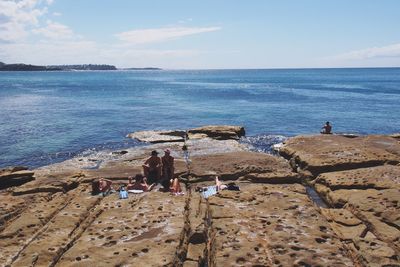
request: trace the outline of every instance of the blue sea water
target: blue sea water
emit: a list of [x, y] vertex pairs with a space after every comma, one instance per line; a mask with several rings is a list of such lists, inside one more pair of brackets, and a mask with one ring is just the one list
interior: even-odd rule
[[117, 149], [139, 145], [136, 141], [125, 139], [126, 134], [139, 130], [164, 129], [184, 129], [209, 124], [244, 125], [250, 138], [246, 142], [252, 142], [262, 147], [277, 135], [290, 136], [299, 134], [318, 133], [324, 121], [331, 121], [335, 132], [367, 134], [381, 133], [386, 134], [400, 131], [400, 68], [378, 68], [374, 69], [293, 69], [271, 70], [172, 70], [150, 71], [99, 71], [77, 72], [0, 72], [0, 167], [15, 165], [24, 165], [32, 168], [63, 160], [82, 153], [104, 149]]

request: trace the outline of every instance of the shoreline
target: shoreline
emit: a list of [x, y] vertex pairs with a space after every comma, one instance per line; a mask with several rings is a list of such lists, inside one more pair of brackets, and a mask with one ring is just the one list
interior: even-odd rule
[[[151, 142], [141, 141], [127, 137], [118, 142], [113, 141], [108, 144], [100, 144], [94, 147], [84, 148], [74, 152], [67, 152], [61, 151], [48, 154], [44, 154], [34, 161], [35, 162], [45, 158], [45, 162], [41, 163], [33, 163], [33, 165], [26, 163], [17, 163], [20, 162], [26, 162], [26, 158], [16, 160], [12, 163], [0, 166], [0, 169], [10, 166], [25, 166], [32, 170], [46, 166], [60, 163], [78, 158], [97, 158], [95, 157], [103, 158], [122, 150], [130, 150], [141, 149], [153, 144], [149, 143]], [[239, 139], [239, 143], [249, 147], [249, 151], [262, 152], [270, 154], [274, 152], [274, 145], [281, 143], [285, 140], [298, 136], [309, 135], [320, 135], [317, 133], [310, 133], [308, 134], [293, 135], [271, 134], [264, 134], [245, 136]], [[362, 136], [375, 135], [385, 135], [390, 136], [399, 135], [398, 133], [386, 134], [380, 134], [342, 133], [334, 133], [334, 135], [345, 136], [351, 138]], [[168, 132], [172, 130], [164, 130], [160, 132]], [[159, 130], [155, 131], [144, 131], [147, 132], [158, 132]]]
[[[101, 162], [98, 169], [81, 169], [98, 164], [88, 158], [75, 159], [29, 171], [16, 168], [0, 175], [0, 181], [21, 179], [22, 184], [9, 187], [0, 191], [0, 242], [3, 252], [0, 258], [0, 265], [29, 265], [33, 262], [40, 265], [56, 264], [61, 266], [88, 265], [102, 262], [108, 265], [144, 265], [197, 266], [205, 262], [213, 262], [217, 266], [244, 264], [268, 266], [272, 263], [293, 266], [301, 262], [309, 266], [315, 266], [323, 262], [330, 266], [369, 266], [377, 264], [400, 265], [398, 241], [400, 237], [400, 227], [398, 223], [400, 204], [400, 135], [373, 135], [350, 138], [337, 135], [302, 135], [286, 140], [276, 156], [249, 151], [229, 129], [239, 129], [233, 126], [214, 126], [213, 131], [202, 129], [203, 133], [191, 132], [193, 138], [188, 140], [191, 163], [187, 165], [181, 154], [182, 142], [159, 142], [172, 137], [158, 132], [146, 136], [156, 143], [140, 149], [122, 150]], [[118, 199], [118, 192], [104, 197], [91, 195], [91, 182], [104, 176], [117, 186], [127, 184], [127, 177], [143, 171], [141, 166], [152, 150], [162, 151], [167, 147], [175, 158], [175, 175], [180, 179], [185, 195], [172, 196], [168, 193], [155, 190], [141, 194], [129, 194], [128, 199]], [[216, 174], [224, 184], [235, 183], [241, 191], [224, 190], [206, 199], [193, 189], [197, 187], [212, 185]], [[222, 138], [221, 129], [233, 138]], [[216, 132], [220, 132], [218, 136], [208, 137]]]

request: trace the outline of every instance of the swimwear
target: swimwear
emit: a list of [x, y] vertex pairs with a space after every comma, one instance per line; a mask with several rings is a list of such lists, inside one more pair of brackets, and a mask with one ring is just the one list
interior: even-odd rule
[[206, 187], [206, 191], [204, 188], [203, 191], [202, 190], [201, 195], [205, 198], [207, 198], [218, 193], [217, 188], [217, 186], [210, 186]]

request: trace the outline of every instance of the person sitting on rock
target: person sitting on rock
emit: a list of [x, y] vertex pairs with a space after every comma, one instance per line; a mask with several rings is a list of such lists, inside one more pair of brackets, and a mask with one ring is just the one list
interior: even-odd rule
[[99, 188], [99, 184], [100, 184], [98, 179], [96, 179], [92, 181], [92, 195], [97, 195], [101, 193], [100, 189]]
[[150, 185], [147, 184], [147, 179], [141, 174], [137, 174], [135, 177], [135, 182], [127, 189], [130, 190], [141, 190], [144, 192], [150, 191], [155, 185], [154, 183]]
[[161, 167], [162, 165], [160, 157], [157, 156], [158, 152], [154, 150], [151, 153], [151, 155], [145, 162], [142, 166], [143, 168], [144, 176], [148, 178], [149, 183], [159, 182], [161, 175]]
[[178, 178], [175, 178], [170, 180], [170, 189], [169, 187], [171, 194], [176, 195], [184, 195], [184, 193], [181, 188], [180, 183]]
[[161, 158], [162, 162], [162, 182], [161, 182], [164, 187], [164, 188], [168, 188], [170, 180], [174, 179], [174, 157], [170, 156], [170, 151], [171, 150], [168, 149], [164, 150], [165, 155]]
[[134, 183], [132, 182], [133, 178], [134, 177], [130, 176], [128, 178], [127, 190], [133, 190], [133, 187]]
[[111, 193], [112, 187], [112, 181], [107, 179], [101, 178], [100, 177], [99, 184], [99, 190], [103, 195], [104, 196], [109, 195], [107, 194]]
[[331, 126], [329, 121], [327, 121], [325, 125], [321, 128], [323, 130], [319, 133], [324, 134], [332, 134], [332, 126]]

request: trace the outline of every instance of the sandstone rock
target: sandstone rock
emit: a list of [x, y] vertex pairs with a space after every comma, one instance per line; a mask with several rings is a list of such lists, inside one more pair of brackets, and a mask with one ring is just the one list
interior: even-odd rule
[[389, 136], [396, 139], [400, 139], [400, 133], [395, 133], [390, 135]]
[[232, 139], [237, 140], [241, 137], [245, 135], [245, 131], [243, 127], [239, 126], [215, 125], [211, 125], [209, 126], [205, 126], [188, 130], [187, 132], [179, 130], [169, 131], [140, 131], [128, 134], [127, 137], [128, 138], [136, 139], [143, 142], [155, 143], [178, 142], [183, 142], [187, 134], [189, 139], [198, 139], [205, 138], [209, 137], [218, 140], [227, 140]]
[[23, 212], [19, 217], [8, 224], [0, 234], [0, 245], [2, 253], [0, 253], [0, 265], [3, 266], [10, 264], [17, 257], [19, 253], [35, 236], [45, 224], [49, 222], [51, 218], [61, 210], [74, 196], [74, 191], [69, 194], [57, 194], [49, 201], [45, 199], [38, 203], [35, 203]]
[[399, 213], [400, 207], [400, 188], [394, 188], [381, 190], [371, 189], [346, 189], [332, 190], [327, 186], [317, 183], [315, 187], [332, 207], [346, 207], [362, 221], [380, 240], [393, 245], [393, 248], [398, 252], [400, 252], [400, 248], [399, 244], [400, 238], [400, 217]]
[[209, 126], [205, 126], [193, 129], [190, 129], [188, 132], [190, 138], [190, 134], [204, 134], [211, 138], [217, 139], [217, 140], [238, 139], [243, 136], [245, 136], [245, 131], [244, 127], [238, 126], [227, 126], [229, 125], [215, 126], [211, 125]]
[[147, 194], [130, 196], [129, 200], [120, 200], [114, 195], [104, 198], [100, 204], [103, 211], [98, 215], [69, 250], [60, 258], [56, 266], [74, 266], [79, 265], [96, 266], [100, 265], [109, 266], [157, 266], [162, 265], [173, 266], [176, 257], [175, 253], [181, 238], [181, 234], [185, 224], [185, 219], [183, 215], [186, 197], [172, 197], [164, 193], [152, 192]]
[[289, 170], [272, 170], [274, 171], [263, 173], [251, 173], [244, 176], [245, 177], [240, 180], [250, 180], [251, 182], [258, 183], [282, 184], [285, 184], [300, 183], [301, 181], [300, 175]]
[[[212, 217], [212, 228], [214, 228], [214, 239], [215, 266], [235, 266], [239, 265], [250, 266], [316, 266], [322, 264], [326, 266], [353, 266], [353, 261], [347, 257], [345, 249], [333, 233], [327, 221], [319, 214], [310, 200], [305, 193], [304, 187], [300, 185], [249, 185], [241, 185], [242, 192], [222, 191], [221, 195], [209, 198]], [[225, 213], [231, 216], [220, 216]]]
[[321, 209], [321, 212], [324, 217], [327, 218], [334, 232], [338, 235], [340, 239], [345, 240], [353, 240], [362, 236], [366, 233], [367, 226], [362, 223], [362, 221], [357, 218], [349, 211], [345, 209]]
[[231, 153], [227, 153], [203, 156], [193, 157], [191, 167], [191, 178], [190, 182], [203, 181], [208, 180], [213, 181], [216, 175], [220, 176], [222, 180], [235, 180], [239, 178], [260, 182], [272, 182], [299, 181], [297, 174], [293, 173], [288, 163], [283, 159], [266, 154], [251, 152], [235, 152]]
[[377, 239], [359, 238], [355, 240], [356, 247], [358, 247], [358, 253], [363, 259], [366, 266], [376, 267], [385, 266], [399, 266], [400, 263], [398, 254], [391, 248], [385, 243]]
[[131, 133], [126, 136], [129, 138], [136, 139], [143, 142], [155, 143], [176, 142], [183, 142], [184, 140], [183, 136], [185, 135], [185, 131], [139, 131], [137, 132]]
[[67, 177], [59, 177], [51, 176], [38, 178], [36, 181], [23, 185], [13, 190], [13, 195], [17, 195], [32, 194], [44, 192], [52, 193], [59, 192], [66, 192], [77, 187], [82, 179], [84, 178], [84, 174], [80, 173]]
[[335, 172], [327, 173], [323, 173], [318, 176], [315, 183], [319, 183], [324, 185], [328, 187], [332, 190], [343, 189], [366, 189], [370, 188], [379, 189], [386, 189], [399, 187], [400, 183], [400, 166], [384, 165], [386, 166], [380, 166], [368, 168], [363, 168], [352, 170]]
[[332, 135], [317, 135], [313, 136], [300, 136], [289, 139], [280, 150], [280, 154], [286, 158], [295, 160], [297, 166], [301, 169], [310, 171], [315, 176], [320, 173], [336, 171], [383, 165], [385, 163], [396, 164], [400, 162], [400, 144], [396, 139], [386, 136], [368, 136], [352, 138], [347, 138], [342, 136]]
[[[71, 244], [71, 242], [78, 238], [84, 228], [85, 223], [90, 220], [90, 210], [100, 202], [101, 198], [90, 197], [88, 188], [82, 187], [77, 195], [51, 219], [44, 229], [28, 243], [20, 253], [13, 265], [18, 266], [29, 266], [34, 265], [41, 266], [45, 266], [58, 260], [58, 256], [68, 249]], [[91, 213], [96, 213], [97, 209]]]
[[[365, 162], [364, 156], [352, 153], [350, 163], [354, 160], [358, 164], [345, 166], [356, 170], [320, 174], [313, 182], [315, 188], [327, 201], [329, 205], [340, 209], [326, 209], [318, 207], [310, 199], [301, 181], [299, 173], [294, 173], [288, 161], [274, 156], [246, 151], [237, 141], [231, 140], [218, 141], [207, 138], [188, 140], [191, 159], [189, 180], [179, 143], [150, 145], [140, 150], [128, 149], [126, 155], [109, 155], [112, 159], [95, 169], [79, 172], [73, 162], [55, 164], [51, 167], [35, 170], [36, 180], [14, 189], [18, 196], [4, 190], [0, 194], [0, 266], [161, 266], [359, 266], [399, 265], [400, 215], [399, 167], [389, 165], [367, 168], [358, 168], [360, 162]], [[128, 199], [120, 200], [117, 193], [106, 197], [91, 196], [89, 182], [98, 177], [104, 177], [114, 180], [115, 184], [126, 181], [126, 177], [141, 172], [141, 165], [152, 149], [162, 150], [170, 147], [175, 158], [176, 172], [189, 187], [184, 196], [172, 196], [168, 193], [152, 192], [136, 195], [130, 194]], [[344, 142], [340, 138], [363, 143], [360, 154], [390, 163], [399, 155], [391, 137], [370, 136], [350, 139], [343, 137], [326, 137], [339, 147], [344, 144], [352, 149], [351, 144]], [[215, 174], [220, 176], [224, 182], [234, 181], [240, 186], [241, 192], [223, 191], [207, 199], [190, 189], [202, 184], [213, 184]], [[321, 151], [303, 149], [291, 163], [301, 165], [300, 155], [309, 165], [300, 166], [299, 171], [304, 174], [310, 170], [317, 174], [311, 166], [325, 166], [322, 161], [313, 161]], [[335, 161], [338, 155], [329, 150], [327, 144], [325, 152]], [[339, 157], [339, 163], [332, 163], [335, 168], [343, 167], [344, 158]]]
[[3, 189], [24, 184], [31, 181], [35, 179], [33, 176], [34, 172], [26, 170], [28, 169], [24, 167], [11, 167], [4, 169], [0, 170], [0, 190]]

